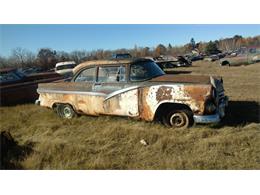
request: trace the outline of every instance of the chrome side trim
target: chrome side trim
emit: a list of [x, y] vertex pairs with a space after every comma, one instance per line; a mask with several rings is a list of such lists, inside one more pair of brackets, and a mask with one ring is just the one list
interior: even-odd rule
[[94, 92], [78, 91], [72, 91], [56, 90], [49, 90], [41, 89], [37, 89], [37, 92], [40, 93], [51, 93], [66, 94], [71, 94], [82, 95], [86, 95], [99, 96], [106, 97], [107, 95], [108, 94], [98, 92]]
[[109, 94], [105, 99], [105, 101], [115, 96], [128, 91], [136, 89], [142, 86], [132, 86], [130, 87], [129, 87], [115, 91]]

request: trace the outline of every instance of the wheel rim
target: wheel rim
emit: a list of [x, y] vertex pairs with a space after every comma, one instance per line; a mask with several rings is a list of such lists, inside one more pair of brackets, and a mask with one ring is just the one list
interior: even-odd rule
[[72, 118], [72, 114], [71, 109], [67, 106], [65, 106], [63, 110], [63, 114], [65, 118]]
[[170, 118], [170, 125], [176, 127], [182, 127], [186, 125], [187, 121], [185, 117], [182, 113], [174, 113]]

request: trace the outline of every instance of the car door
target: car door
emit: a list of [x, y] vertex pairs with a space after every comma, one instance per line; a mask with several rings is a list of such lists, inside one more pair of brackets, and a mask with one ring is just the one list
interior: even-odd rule
[[131, 116], [133, 117], [138, 115], [138, 93], [137, 88], [133, 89], [130, 87], [126, 88], [127, 82], [126, 72], [127, 65], [118, 65], [110, 66], [106, 65], [98, 67], [98, 74], [97, 81], [95, 84], [95, 92], [104, 93], [107, 95], [103, 103], [104, 113], [100, 113], [102, 114], [114, 115], [125, 116]]
[[94, 91], [99, 92], [106, 93], [104, 94], [109, 94], [118, 90], [123, 89], [126, 82], [126, 75], [125, 70], [126, 72], [126, 66], [122, 65], [112, 66], [104, 65], [106, 66], [99, 66], [98, 69], [98, 74], [97, 79], [94, 85]]
[[94, 67], [90, 67], [83, 70], [75, 76], [73, 85], [70, 87], [73, 87], [74, 101], [75, 103], [73, 104], [76, 108], [78, 112], [82, 112], [89, 115], [97, 115], [104, 112], [103, 107], [103, 102], [106, 95], [107, 94], [105, 94], [101, 92], [95, 91], [96, 76], [97, 72], [97, 67], [93, 66]]

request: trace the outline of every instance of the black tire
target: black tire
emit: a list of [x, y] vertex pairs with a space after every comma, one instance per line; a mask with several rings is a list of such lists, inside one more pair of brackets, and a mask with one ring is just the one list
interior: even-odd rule
[[56, 108], [57, 114], [62, 118], [70, 119], [76, 117], [76, 114], [74, 110], [71, 105], [67, 104], [58, 104]]
[[169, 127], [175, 128], [178, 129], [185, 129], [193, 125], [194, 121], [193, 122], [192, 112], [186, 109], [180, 109], [176, 110], [172, 110], [165, 113], [162, 119], [163, 124]]
[[226, 61], [224, 61], [219, 65], [224, 66], [230, 66], [230, 62]]

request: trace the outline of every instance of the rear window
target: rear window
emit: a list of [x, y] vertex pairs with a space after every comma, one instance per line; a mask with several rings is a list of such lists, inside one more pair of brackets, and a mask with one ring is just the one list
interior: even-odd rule
[[130, 68], [130, 80], [133, 81], [142, 81], [150, 79], [155, 77], [160, 76], [165, 74], [163, 71], [155, 62], [151, 61], [147, 61], [145, 62], [140, 62], [136, 64], [132, 64]]

